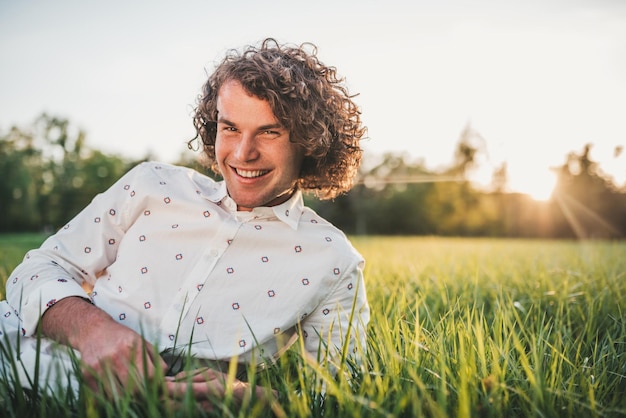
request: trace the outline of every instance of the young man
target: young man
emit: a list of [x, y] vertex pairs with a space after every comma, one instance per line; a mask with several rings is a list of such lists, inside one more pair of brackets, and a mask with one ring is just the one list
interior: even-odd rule
[[[71, 347], [80, 357], [86, 383], [95, 388], [105, 375], [118, 384], [108, 390], [124, 389], [135, 378], [154, 377], [158, 367], [167, 372], [165, 391], [175, 396], [187, 390], [185, 357], [195, 359], [194, 367], [212, 366], [207, 372], [194, 375], [194, 393], [200, 401], [225, 391], [218, 365], [234, 358], [241, 363], [251, 362], [258, 365], [275, 358], [300, 334], [307, 352], [315, 359], [340, 355], [345, 343], [354, 354], [364, 349], [369, 312], [362, 274], [363, 260], [340, 231], [303, 205], [302, 191], [314, 192], [319, 198], [332, 198], [350, 189], [361, 158], [359, 143], [365, 132], [358, 109], [333, 67], [323, 65], [312, 51], [267, 39], [259, 46], [230, 52], [206, 82], [193, 119], [206, 163], [225, 179], [219, 183], [190, 169], [155, 163], [144, 163], [131, 170], [39, 248], [29, 252], [7, 281], [7, 302], [2, 305], [3, 332], [15, 343], [21, 333], [21, 360], [32, 368], [37, 354], [45, 377], [58, 377], [69, 360], [53, 342]], [[44, 338], [39, 348], [35, 345], [38, 325]], [[242, 382], [235, 382], [236, 394], [248, 390]], [[92, 288], [88, 297], [83, 288]]]

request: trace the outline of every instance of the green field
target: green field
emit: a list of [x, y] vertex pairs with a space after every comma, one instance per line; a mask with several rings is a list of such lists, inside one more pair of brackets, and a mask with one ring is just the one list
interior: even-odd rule
[[[227, 399], [217, 416], [233, 416], [434, 417], [626, 417], [626, 242], [584, 242], [481, 239], [357, 237], [352, 240], [367, 260], [366, 280], [372, 312], [367, 348], [367, 364], [361, 369], [343, 366], [343, 370], [352, 374], [352, 386], [342, 372], [335, 381], [323, 370], [304, 364], [297, 348], [292, 349], [276, 367], [260, 378], [278, 390], [281, 402], [269, 407], [246, 401], [238, 412]], [[153, 394], [139, 400], [126, 398], [110, 404], [87, 392], [80, 399], [60, 400], [36, 398], [27, 402], [9, 384], [0, 382], [0, 411], [2, 416], [121, 416], [190, 416], [189, 411], [169, 412]], [[21, 258], [26, 248], [41, 242], [42, 236], [0, 236], [0, 282], [4, 283], [8, 273]], [[326, 387], [326, 397], [319, 396], [321, 386]]]
[[5, 235], [0, 235], [0, 299], [4, 299], [4, 284], [8, 276], [13, 269], [23, 258], [25, 254], [29, 249], [38, 247], [46, 237], [39, 234], [7, 234]]

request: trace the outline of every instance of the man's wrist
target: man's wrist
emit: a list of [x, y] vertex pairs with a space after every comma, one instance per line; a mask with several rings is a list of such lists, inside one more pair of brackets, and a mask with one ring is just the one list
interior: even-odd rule
[[89, 299], [78, 296], [71, 296], [60, 300], [48, 309], [43, 315], [41, 321], [41, 328], [43, 335], [60, 343], [68, 345], [80, 351], [81, 342], [89, 338], [88, 334], [106, 322], [113, 322], [112, 318], [105, 312], [91, 303]]

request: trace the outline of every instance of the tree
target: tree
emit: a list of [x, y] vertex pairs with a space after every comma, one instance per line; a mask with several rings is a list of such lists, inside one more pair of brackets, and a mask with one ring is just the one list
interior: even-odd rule
[[0, 136], [0, 173], [5, 182], [0, 183], [0, 232], [15, 231], [34, 231], [60, 227], [85, 206], [97, 193], [102, 192], [136, 163], [115, 155], [110, 156], [87, 146], [85, 133], [71, 125], [67, 119], [42, 114], [28, 129], [12, 127], [8, 134]]
[[46, 189], [47, 184], [43, 175], [43, 162], [41, 150], [36, 147], [34, 136], [29, 132], [13, 126], [8, 133], [0, 136], [0, 175], [2, 179], [0, 183], [0, 231], [7, 231], [29, 229], [33, 225], [41, 225], [41, 214], [39, 210], [39, 197]]
[[580, 238], [608, 238], [623, 237], [626, 233], [626, 224], [624, 220], [626, 211], [625, 194], [619, 192], [616, 187], [602, 172], [596, 162], [591, 159], [590, 153], [592, 146], [588, 143], [580, 153], [569, 153], [564, 164], [557, 168], [557, 183], [554, 194], [553, 213], [553, 221], [555, 225], [557, 234]]

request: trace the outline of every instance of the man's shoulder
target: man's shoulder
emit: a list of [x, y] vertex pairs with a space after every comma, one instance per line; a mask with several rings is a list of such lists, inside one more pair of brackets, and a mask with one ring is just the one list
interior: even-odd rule
[[160, 173], [189, 175], [190, 173], [194, 173], [200, 175], [204, 175], [191, 168], [179, 165], [157, 161], [145, 161], [138, 164], [135, 169], [149, 172]]
[[318, 214], [312, 209], [305, 206], [299, 222], [299, 229], [308, 236], [317, 241], [327, 244], [331, 244], [336, 250], [338, 255], [353, 254], [358, 257], [360, 256], [353, 246], [351, 242], [344, 232], [333, 224]]
[[221, 191], [221, 183], [198, 171], [188, 167], [155, 161], [146, 161], [138, 164], [129, 171], [122, 182], [127, 188], [126, 184], [139, 188], [146, 194], [162, 193], [166, 189], [171, 193], [181, 196], [188, 196], [198, 194], [204, 196], [211, 196]]
[[303, 206], [302, 215], [300, 219], [301, 225], [305, 225], [319, 227], [323, 227], [329, 229], [334, 230], [341, 233], [341, 230], [335, 226], [330, 222], [321, 216], [314, 210], [308, 206]]
[[189, 167], [156, 161], [146, 161], [140, 163], [132, 169], [138, 171], [145, 175], [151, 175], [164, 178], [184, 178], [191, 179], [195, 181], [200, 181], [204, 183], [214, 184], [217, 182], [205, 174]]

